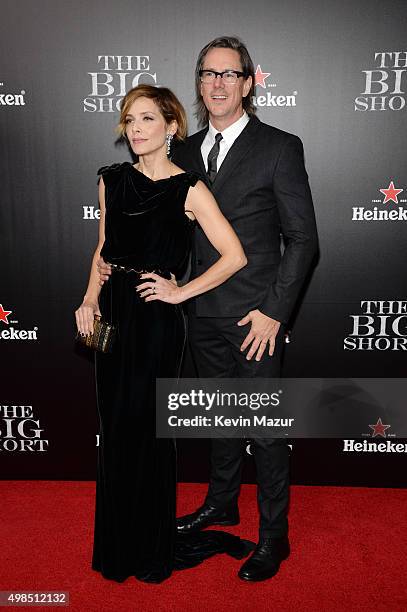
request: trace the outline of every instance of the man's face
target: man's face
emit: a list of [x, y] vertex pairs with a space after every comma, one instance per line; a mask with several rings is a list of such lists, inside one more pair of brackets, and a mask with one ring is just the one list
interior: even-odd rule
[[[223, 130], [240, 118], [243, 112], [242, 99], [247, 96], [250, 90], [252, 80], [251, 77], [245, 78], [240, 76], [235, 84], [225, 84], [219, 76], [211, 83], [201, 83], [200, 91], [205, 105], [208, 110], [211, 122], [218, 125]], [[220, 72], [227, 70], [233, 70], [242, 71], [242, 67], [239, 54], [236, 50], [225, 48], [214, 48], [209, 50], [204, 59], [202, 69]]]

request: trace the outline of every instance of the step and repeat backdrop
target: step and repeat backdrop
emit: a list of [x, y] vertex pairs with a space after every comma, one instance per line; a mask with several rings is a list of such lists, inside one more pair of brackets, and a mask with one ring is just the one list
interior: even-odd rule
[[[286, 345], [284, 373], [287, 377], [389, 378], [405, 376], [407, 348], [406, 242], [407, 212], [406, 124], [407, 58], [405, 31], [407, 8], [404, 0], [384, 2], [319, 0], [278, 2], [230, 0], [224, 2], [184, 0], [159, 4], [132, 0], [40, 0], [0, 1], [0, 175], [1, 179], [0, 300], [0, 474], [1, 478], [94, 479], [98, 428], [92, 356], [75, 346], [74, 312], [85, 290], [98, 227], [97, 170], [100, 166], [131, 159], [127, 149], [115, 141], [120, 100], [129, 88], [143, 82], [171, 87], [187, 108], [190, 134], [197, 130], [194, 115], [194, 66], [199, 50], [212, 38], [226, 33], [243, 37], [257, 66], [255, 103], [260, 120], [301, 136], [314, 199], [320, 240], [320, 257], [291, 325], [291, 342]], [[353, 444], [340, 439], [292, 439], [292, 476], [295, 483], [382, 486], [402, 486], [407, 443], [382, 444], [398, 434], [380, 413], [376, 423], [368, 423]], [[208, 475], [208, 440], [179, 441], [179, 479], [205, 482]], [[254, 468], [249, 443], [244, 480], [254, 482]], [[184, 376], [194, 376], [191, 361], [187, 354]], [[358, 444], [364, 435], [374, 445]]]

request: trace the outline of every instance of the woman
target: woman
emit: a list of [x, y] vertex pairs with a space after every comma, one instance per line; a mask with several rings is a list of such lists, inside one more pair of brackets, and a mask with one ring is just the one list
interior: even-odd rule
[[[250, 551], [237, 537], [214, 531], [177, 539], [175, 519], [176, 458], [174, 440], [155, 438], [155, 382], [157, 377], [178, 377], [185, 339], [185, 326], [180, 303], [219, 285], [247, 263], [238, 238], [220, 211], [212, 195], [195, 173], [182, 171], [168, 159], [171, 138], [182, 139], [186, 136], [186, 116], [181, 104], [169, 89], [140, 84], [128, 92], [122, 102], [119, 128], [139, 161], [134, 166], [129, 162], [102, 168], [99, 186], [100, 213], [99, 242], [94, 255], [88, 287], [82, 304], [75, 313], [79, 333], [92, 333], [94, 315], [111, 316], [119, 331], [111, 354], [96, 354], [97, 394], [100, 428], [94, 543], [92, 567], [108, 578], [121, 581], [132, 575], [144, 581], [159, 582], [168, 577], [172, 570], [194, 565], [217, 552], [226, 552], [241, 558]], [[202, 275], [180, 288], [173, 279], [183, 271], [189, 254], [194, 220], [198, 223], [220, 256], [217, 262]], [[101, 291], [96, 264], [101, 254], [113, 267], [113, 274]]]

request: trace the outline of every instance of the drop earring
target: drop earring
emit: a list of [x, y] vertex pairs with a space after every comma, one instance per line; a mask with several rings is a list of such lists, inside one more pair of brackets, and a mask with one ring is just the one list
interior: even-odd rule
[[171, 144], [173, 137], [173, 135], [169, 133], [166, 136], [166, 153], [168, 158], [170, 156], [171, 148]]

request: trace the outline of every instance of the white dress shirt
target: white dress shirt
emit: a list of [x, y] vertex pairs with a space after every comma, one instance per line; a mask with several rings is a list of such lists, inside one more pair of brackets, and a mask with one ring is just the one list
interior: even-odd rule
[[217, 160], [217, 170], [218, 172], [230, 148], [236, 139], [241, 133], [249, 120], [248, 114], [244, 111], [243, 115], [235, 122], [227, 128], [220, 132], [214, 128], [212, 124], [209, 121], [209, 128], [201, 146], [201, 152], [206, 171], [207, 169], [207, 159], [210, 151], [215, 143], [215, 136], [218, 132], [222, 134], [222, 139], [220, 142], [220, 148]]

